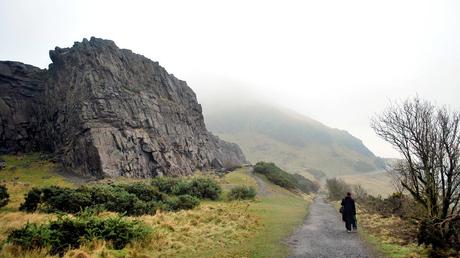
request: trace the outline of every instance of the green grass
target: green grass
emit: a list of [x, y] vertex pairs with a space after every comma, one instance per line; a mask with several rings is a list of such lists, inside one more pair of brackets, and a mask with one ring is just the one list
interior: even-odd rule
[[0, 171], [0, 182], [4, 182], [8, 189], [10, 196], [10, 201], [8, 205], [0, 209], [0, 211], [17, 211], [21, 202], [22, 202], [25, 194], [33, 187], [42, 187], [55, 185], [62, 186], [71, 187], [74, 185], [55, 172], [56, 168], [56, 164], [42, 159], [39, 153], [33, 153], [35, 154], [19, 155], [9, 155], [1, 156], [2, 159], [6, 161], [6, 168]]
[[[294, 194], [263, 179], [267, 185], [268, 196], [259, 196], [257, 201], [249, 207], [249, 213], [259, 218], [261, 223], [262, 227], [255, 235], [254, 237], [230, 250], [230, 254], [237, 257], [245, 256], [254, 257], [284, 257], [288, 255], [288, 251], [287, 246], [282, 243], [283, 239], [290, 235], [296, 226], [300, 226], [307, 214], [308, 203], [312, 200]], [[255, 184], [254, 179], [249, 176], [247, 170], [240, 170], [229, 175], [230, 178], [236, 180], [233, 182], [249, 182], [248, 185]]]
[[[130, 245], [121, 250], [114, 250], [102, 242], [91, 243], [76, 250], [69, 251], [68, 257], [213, 257], [286, 257], [289, 249], [282, 242], [296, 227], [302, 223], [307, 213], [307, 207], [311, 200], [306, 196], [300, 196], [274, 185], [264, 179], [267, 187], [268, 196], [256, 196], [256, 201], [236, 201], [230, 202], [223, 198], [217, 201], [204, 201], [196, 208], [191, 210], [175, 212], [164, 212], [154, 215], [142, 216], [138, 218], [154, 229], [150, 241], [147, 245], [136, 244]], [[56, 165], [41, 158], [40, 154], [17, 156], [9, 155], [1, 157], [7, 162], [7, 167], [0, 172], [0, 181], [5, 179], [10, 195], [11, 201], [7, 206], [0, 209], [0, 242], [6, 239], [7, 234], [12, 230], [21, 227], [28, 222], [33, 223], [43, 223], [57, 217], [53, 214], [19, 212], [18, 208], [26, 193], [33, 187], [40, 187], [54, 185], [76, 187], [56, 172]], [[252, 186], [257, 188], [257, 184], [246, 169], [242, 168], [223, 177], [219, 181], [226, 194], [233, 186], [242, 185]], [[9, 245], [0, 250], [0, 257], [19, 257], [23, 256], [36, 257], [43, 257], [47, 255], [36, 251], [29, 253], [22, 253]], [[140, 181], [120, 178], [115, 181]], [[112, 216], [115, 214], [107, 213], [100, 216]], [[20, 179], [14, 180], [15, 176]]]
[[386, 257], [392, 258], [421, 257], [428, 257], [428, 249], [415, 245], [417, 244], [412, 244], [403, 246], [398, 244], [392, 243], [387, 243], [380, 238], [376, 236], [369, 234], [365, 229], [360, 229], [359, 232], [361, 237], [368, 243], [378, 252]]

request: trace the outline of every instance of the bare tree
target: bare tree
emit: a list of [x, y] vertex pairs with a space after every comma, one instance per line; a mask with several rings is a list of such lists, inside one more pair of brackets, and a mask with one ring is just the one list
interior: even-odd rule
[[401, 184], [426, 210], [425, 216], [442, 220], [460, 216], [458, 207], [460, 198], [460, 168], [459, 164], [460, 156], [460, 113], [449, 110], [445, 107], [437, 107], [427, 101], [422, 101], [417, 97], [398, 104], [392, 104], [382, 113], [372, 120], [371, 126], [379, 136], [394, 146], [403, 157], [403, 161], [393, 166], [393, 175]]

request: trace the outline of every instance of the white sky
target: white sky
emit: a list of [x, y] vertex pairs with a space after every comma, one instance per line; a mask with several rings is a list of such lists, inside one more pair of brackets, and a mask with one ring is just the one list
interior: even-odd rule
[[396, 153], [386, 144], [377, 138], [369, 127], [369, 118], [383, 109], [389, 100], [401, 99], [416, 95], [460, 110], [460, 1], [403, 1], [370, 1], [319, 0], [313, 1], [189, 1], [80, 1], [0, 0], [0, 60], [15, 60], [46, 68], [50, 62], [48, 51], [56, 46], [69, 47], [76, 41], [93, 36], [114, 40], [119, 47], [126, 48], [157, 61], [171, 73], [184, 80], [199, 94], [218, 93], [222, 87], [232, 87], [227, 83], [209, 85], [210, 81], [235, 82], [235, 90], [243, 87], [263, 98], [309, 116], [330, 126], [346, 130], [358, 137], [377, 155], [394, 158]]

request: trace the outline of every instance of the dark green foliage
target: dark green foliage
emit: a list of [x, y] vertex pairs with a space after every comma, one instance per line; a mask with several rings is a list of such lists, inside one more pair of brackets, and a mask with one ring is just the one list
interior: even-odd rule
[[28, 250], [33, 249], [44, 248], [49, 249], [51, 254], [57, 254], [62, 255], [69, 249], [76, 248], [85, 243], [97, 239], [108, 241], [115, 249], [122, 249], [129, 243], [134, 240], [142, 239], [149, 234], [150, 229], [138, 221], [134, 221], [126, 220], [121, 217], [100, 218], [87, 212], [72, 218], [67, 216], [58, 218], [57, 220], [41, 225], [33, 224], [26, 224], [23, 228], [12, 231], [9, 235], [7, 241]]
[[75, 213], [79, 212], [83, 209], [92, 205], [91, 192], [83, 190], [86, 188], [81, 188], [78, 190], [67, 188], [63, 188], [55, 186], [50, 187], [44, 188], [42, 190], [42, 197], [41, 201], [45, 204], [44, 205], [43, 209], [51, 212], [58, 211], [70, 213]]
[[0, 185], [0, 207], [6, 206], [8, 204], [9, 200], [9, 196], [6, 186], [2, 185]]
[[136, 183], [132, 184], [120, 185], [120, 187], [127, 191], [127, 192], [135, 195], [141, 200], [146, 202], [151, 201], [164, 201], [167, 197], [165, 194], [160, 192], [157, 187], [150, 185], [139, 183]]
[[181, 195], [177, 196], [173, 196], [168, 199], [165, 204], [167, 209], [171, 211], [175, 211], [187, 209], [191, 209], [198, 205], [199, 203], [199, 199], [193, 196], [187, 195]]
[[313, 192], [317, 192], [319, 189], [320, 185], [317, 183], [310, 180], [299, 174], [296, 173], [292, 175], [292, 176], [295, 181], [294, 181], [297, 188], [306, 193]]
[[[419, 231], [417, 236], [419, 244], [423, 244], [430, 245], [435, 249], [435, 253], [439, 253], [448, 251], [446, 249], [452, 248], [457, 251], [460, 251], [460, 217], [452, 216], [447, 219], [443, 220], [439, 219], [428, 218], [422, 219], [419, 225]], [[437, 256], [440, 257], [455, 257], [453, 256]]]
[[[145, 214], [154, 214], [159, 209], [171, 210], [188, 209], [192, 208], [199, 204], [198, 198], [191, 199], [186, 197], [179, 197], [171, 201], [171, 197], [164, 193], [160, 192], [156, 186], [139, 183], [132, 184], [108, 185], [98, 185], [82, 186], [76, 189], [59, 187], [55, 186], [40, 188], [33, 188], [26, 196], [24, 203], [21, 204], [20, 210], [30, 212], [36, 211], [38, 209], [48, 212], [56, 212], [77, 213], [88, 208], [97, 211], [106, 210], [134, 216], [139, 216]], [[195, 197], [205, 198], [210, 198], [218, 191], [212, 187], [213, 183], [205, 184], [209, 181], [194, 181], [174, 180], [180, 184], [173, 185], [169, 191], [172, 195], [180, 195], [189, 194]]]
[[151, 184], [159, 189], [160, 192], [163, 192], [168, 194], [172, 194], [173, 192], [173, 188], [177, 185], [179, 181], [182, 181], [178, 178], [168, 177], [157, 177], [153, 179], [152, 178]]
[[22, 211], [31, 212], [37, 210], [41, 201], [41, 198], [42, 190], [38, 188], [32, 188], [26, 195], [25, 197], [25, 201], [21, 204], [19, 209]]
[[219, 184], [214, 180], [210, 178], [199, 177], [197, 178], [193, 178], [190, 182], [190, 190], [189, 194], [198, 198], [205, 199], [209, 199], [214, 200], [218, 199], [220, 194], [221, 194], [222, 190]]
[[209, 199], [214, 200], [218, 199], [222, 191], [220, 185], [214, 180], [210, 178], [203, 177], [189, 178], [179, 178], [163, 177], [160, 177], [152, 179], [152, 185], [158, 187], [159, 191], [169, 194], [178, 195], [190, 195], [202, 199]]
[[284, 171], [278, 167], [273, 163], [262, 162], [258, 162], [254, 167], [254, 172], [262, 174], [266, 176], [268, 180], [274, 183], [275, 184], [288, 189], [294, 189], [295, 187], [291, 175]]
[[319, 189], [319, 185], [316, 184], [302, 176], [298, 174], [290, 174], [278, 167], [274, 163], [262, 162], [258, 162], [254, 167], [254, 172], [265, 175], [266, 178], [273, 183], [287, 189], [292, 190], [297, 189], [305, 193], [315, 192]]
[[228, 194], [228, 199], [231, 200], [245, 200], [254, 199], [256, 195], [256, 191], [254, 187], [250, 186], [237, 186], [233, 188], [232, 188]]

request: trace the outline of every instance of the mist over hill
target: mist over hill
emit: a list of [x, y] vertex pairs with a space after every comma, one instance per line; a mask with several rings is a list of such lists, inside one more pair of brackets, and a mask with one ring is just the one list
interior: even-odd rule
[[309, 175], [321, 176], [323, 173], [328, 176], [362, 173], [383, 169], [385, 165], [384, 160], [374, 155], [360, 140], [344, 130], [331, 128], [313, 119], [273, 105], [253, 100], [249, 97], [242, 97], [238, 98], [223, 94], [228, 97], [223, 100], [203, 97], [201, 101], [204, 107], [205, 122], [210, 131], [218, 135], [223, 139], [237, 143], [242, 149], [247, 158], [253, 163], [263, 160], [275, 162], [288, 171]]

